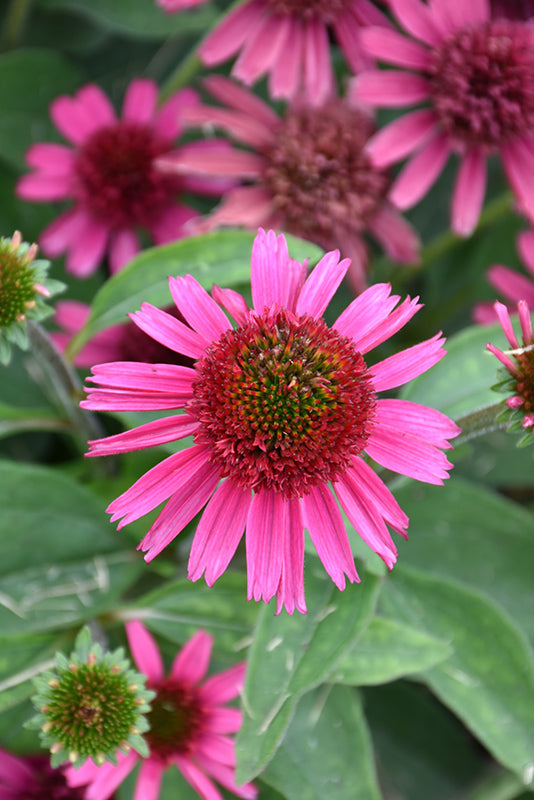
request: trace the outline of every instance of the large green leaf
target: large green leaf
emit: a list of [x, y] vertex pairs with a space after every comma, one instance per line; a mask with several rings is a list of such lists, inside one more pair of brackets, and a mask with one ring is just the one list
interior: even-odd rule
[[322, 687], [306, 695], [301, 701], [289, 726], [281, 746], [261, 777], [280, 791], [289, 800], [348, 800], [379, 800], [381, 796], [375, 773], [372, 746], [358, 695], [355, 691], [340, 687]]
[[56, 634], [35, 634], [14, 637], [4, 636], [0, 637], [0, 712], [4, 712], [29, 697], [34, 691], [31, 679], [45, 668], [50, 668], [55, 661], [55, 654], [59, 640]]
[[[125, 321], [127, 313], [136, 310], [144, 300], [160, 307], [169, 305], [171, 301], [168, 285], [168, 276], [176, 276], [191, 273], [204, 286], [210, 290], [214, 283], [226, 288], [249, 282], [251, 251], [254, 235], [248, 231], [224, 230], [204, 235], [186, 238], [170, 244], [145, 250], [130, 262], [125, 268], [108, 280], [95, 297], [88, 322], [69, 347], [71, 353], [77, 352], [96, 332], [111, 325]], [[321, 251], [315, 245], [287, 236], [290, 255], [301, 262], [308, 257], [312, 262], [320, 257]]]
[[534, 655], [526, 640], [498, 607], [485, 598], [454, 583], [440, 580], [421, 572], [400, 567], [383, 587], [381, 601], [386, 613], [402, 621], [418, 627], [425, 632], [450, 641], [453, 652], [447, 659], [421, 676], [435, 693], [466, 725], [504, 766], [514, 771], [529, 785], [534, 779]]
[[288, 616], [284, 611], [280, 617], [274, 617], [272, 606], [264, 608], [260, 615], [249, 656], [246, 684], [243, 694], [244, 720], [238, 736], [239, 749], [238, 780], [244, 782], [250, 780], [264, 768], [280, 744], [298, 699], [301, 695], [325, 681], [347, 651], [361, 635], [371, 620], [378, 594], [379, 580], [366, 573], [360, 585], [350, 585], [342, 593], [333, 585], [315, 559], [310, 560], [306, 578], [307, 615]]

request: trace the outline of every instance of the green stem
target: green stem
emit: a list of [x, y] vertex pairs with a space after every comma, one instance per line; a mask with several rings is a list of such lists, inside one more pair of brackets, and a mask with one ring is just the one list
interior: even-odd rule
[[498, 421], [498, 417], [502, 414], [504, 407], [501, 401], [490, 406], [488, 406], [456, 419], [455, 421], [458, 426], [462, 428], [462, 433], [454, 441], [455, 448], [456, 446], [469, 440], [486, 434], [499, 429], [505, 429], [509, 423]]
[[3, 49], [8, 50], [13, 49], [17, 46], [29, 12], [32, 0], [12, 0], [5, 22], [2, 39]]

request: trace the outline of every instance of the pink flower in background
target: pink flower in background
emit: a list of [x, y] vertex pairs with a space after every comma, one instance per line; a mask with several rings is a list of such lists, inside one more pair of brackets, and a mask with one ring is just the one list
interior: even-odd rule
[[44, 755], [28, 756], [17, 756], [0, 748], [0, 800], [82, 800], [86, 797], [83, 782], [73, 789], [68, 786], [63, 766], [55, 769], [50, 766], [50, 758]]
[[[140, 250], [137, 229], [146, 229], [157, 244], [172, 241], [186, 235], [188, 221], [198, 213], [175, 198], [186, 190], [217, 196], [228, 186], [228, 182], [191, 180], [162, 174], [153, 167], [154, 159], [174, 149], [181, 130], [180, 115], [183, 109], [198, 102], [196, 92], [183, 89], [157, 109], [157, 86], [150, 80], [134, 80], [126, 92], [121, 120], [117, 118], [109, 100], [98, 86], [88, 85], [79, 90], [75, 97], [61, 96], [51, 104], [50, 112], [55, 125], [72, 146], [52, 143], [37, 143], [28, 150], [27, 162], [35, 171], [22, 177], [17, 186], [17, 195], [27, 200], [42, 202], [73, 200], [73, 206], [44, 230], [39, 243], [47, 256], [56, 257], [67, 252], [66, 269], [81, 279], [95, 271], [108, 252], [111, 272], [119, 270]], [[211, 152], [213, 145], [207, 142], [187, 144], [184, 148]]]
[[[105, 455], [140, 449], [193, 435], [195, 443], [157, 464], [107, 508], [121, 528], [169, 500], [139, 546], [149, 561], [162, 551], [205, 506], [193, 540], [187, 575], [192, 581], [204, 576], [210, 587], [226, 569], [246, 529], [248, 599], [269, 601], [276, 595], [278, 609], [306, 611], [303, 580], [304, 531], [306, 527], [324, 567], [338, 588], [359, 580], [337, 500], [364, 541], [392, 568], [398, 553], [386, 525], [404, 536], [409, 522], [389, 490], [365, 460], [364, 454], [388, 469], [432, 484], [441, 484], [451, 465], [441, 451], [460, 429], [439, 411], [410, 402], [376, 396], [403, 384], [430, 368], [445, 355], [439, 335], [369, 366], [363, 356], [401, 329], [421, 306], [409, 297], [400, 303], [388, 284], [373, 285], [354, 300], [329, 329], [321, 317], [350, 265], [335, 251], [325, 255], [306, 280], [306, 267], [290, 258], [284, 237], [260, 230], [253, 246], [251, 268], [253, 310], [249, 310], [243, 297], [233, 290], [213, 288], [214, 300], [192, 276], [169, 278], [171, 296], [191, 328], [145, 302], [131, 319], [157, 341], [196, 360], [194, 368], [166, 365], [115, 363], [95, 366], [90, 380], [96, 385], [81, 406], [96, 410], [145, 410], [172, 409], [172, 415], [118, 435], [90, 442], [90, 455]], [[238, 328], [233, 329], [222, 307], [234, 317]]]
[[[517, 249], [531, 277], [527, 277], [503, 265], [494, 265], [487, 271], [487, 278], [492, 287], [508, 301], [516, 304], [521, 300], [526, 301], [530, 308], [534, 308], [534, 230], [522, 232], [517, 238]], [[476, 305], [473, 314], [475, 321], [480, 324], [489, 324], [495, 322], [497, 318], [494, 303], [483, 302]]]
[[534, 17], [534, 0], [490, 0], [491, 11], [494, 18], [503, 17], [513, 19], [522, 19], [527, 20]]
[[147, 687], [156, 693], [147, 716], [151, 729], [144, 735], [150, 747], [150, 757], [144, 758], [132, 750], [128, 755], [118, 754], [118, 766], [107, 763], [99, 767], [89, 760], [77, 771], [71, 767], [66, 772], [70, 786], [87, 785], [86, 800], [107, 800], [122, 783], [137, 764], [141, 763], [134, 796], [143, 800], [157, 800], [164, 771], [175, 765], [203, 800], [219, 800], [221, 796], [213, 782], [217, 782], [239, 797], [254, 800], [258, 793], [252, 783], [237, 787], [235, 783], [235, 762], [234, 741], [228, 736], [241, 728], [242, 716], [238, 709], [227, 706], [228, 701], [237, 697], [243, 685], [246, 667], [244, 663], [204, 680], [209, 664], [214, 639], [201, 629], [184, 645], [175, 658], [169, 676], [165, 676], [162, 657], [152, 636], [138, 620], [125, 624], [131, 651], [138, 669], [147, 676]]
[[207, 2], [207, 0], [156, 0], [158, 6], [168, 13], [179, 11], [198, 6]]
[[232, 69], [232, 75], [250, 86], [264, 74], [269, 74], [269, 92], [273, 98], [295, 98], [302, 92], [310, 103], [322, 104], [332, 93], [334, 81], [331, 63], [329, 36], [330, 31], [342, 49], [351, 68], [356, 72], [371, 63], [363, 53], [359, 40], [360, 29], [367, 25], [392, 26], [387, 17], [368, 0], [246, 0], [229, 13], [214, 31], [208, 35], [197, 52], [206, 65], [211, 66], [222, 63], [239, 52], [239, 56]]
[[507, 177], [524, 211], [534, 219], [534, 33], [529, 25], [504, 19], [490, 20], [489, 0], [431, 0], [427, 5], [420, 0], [390, 0], [391, 10], [411, 37], [377, 27], [362, 30], [362, 41], [369, 54], [405, 69], [398, 71], [368, 71], [355, 78], [353, 89], [355, 98], [376, 107], [401, 107], [424, 103], [426, 107], [402, 116], [377, 133], [370, 142], [368, 149], [375, 164], [384, 167], [409, 156], [410, 160], [391, 187], [390, 198], [399, 209], [410, 208], [423, 197], [441, 173], [450, 154], [457, 152], [460, 162], [452, 199], [452, 229], [460, 235], [469, 235], [477, 225], [486, 190], [486, 157], [499, 153]]
[[364, 288], [363, 275], [367, 261], [367, 249], [362, 235], [369, 231], [392, 259], [413, 264], [418, 258], [418, 239], [414, 231], [385, 198], [391, 181], [385, 170], [373, 167], [364, 149], [375, 128], [372, 120], [366, 112], [342, 99], [331, 99], [320, 108], [298, 105], [288, 107], [281, 117], [259, 98], [222, 76], [212, 76], [204, 82], [210, 92], [227, 107], [200, 105], [188, 109], [185, 118], [189, 123], [220, 127], [251, 150], [233, 149], [223, 156], [214, 151], [209, 157], [190, 151], [177, 151], [158, 159], [158, 166], [167, 174], [232, 177], [244, 183], [228, 191], [219, 207], [208, 217], [194, 222], [195, 230], [207, 230], [226, 225], [256, 229], [260, 226], [280, 229], [315, 242], [327, 250], [337, 247], [352, 260], [351, 276], [358, 291]]

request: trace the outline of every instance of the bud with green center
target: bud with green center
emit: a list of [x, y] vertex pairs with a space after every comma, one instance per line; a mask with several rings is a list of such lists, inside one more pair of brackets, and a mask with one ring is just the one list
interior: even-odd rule
[[117, 765], [117, 749], [125, 753], [132, 748], [146, 758], [149, 754], [147, 744], [140, 734], [149, 729], [145, 715], [150, 709], [149, 702], [155, 694], [145, 688], [145, 676], [133, 670], [122, 649], [103, 654], [100, 646], [92, 641], [88, 628], [84, 628], [77, 637], [74, 651], [67, 660], [60, 652], [56, 656], [56, 671], [46, 671], [34, 680], [37, 691], [32, 700], [39, 713], [28, 722], [28, 727], [40, 730], [41, 743], [52, 753], [51, 764], [55, 767], [68, 760], [76, 767], [81, 766], [90, 757], [97, 766], [107, 761]]
[[12, 342], [23, 349], [28, 349], [28, 341], [25, 326], [26, 319], [40, 320], [52, 314], [54, 310], [46, 305], [45, 299], [63, 290], [65, 285], [60, 282], [48, 279], [47, 274], [51, 262], [44, 260], [34, 260], [37, 253], [37, 245], [23, 242], [21, 235], [17, 230], [11, 238], [0, 238], [0, 361], [5, 364], [9, 363]]

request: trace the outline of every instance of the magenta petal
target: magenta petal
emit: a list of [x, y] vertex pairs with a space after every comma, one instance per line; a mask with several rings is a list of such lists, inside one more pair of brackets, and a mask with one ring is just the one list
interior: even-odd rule
[[398, 387], [426, 371], [444, 357], [447, 352], [442, 348], [445, 341], [439, 332], [433, 337], [418, 344], [393, 355], [374, 365], [370, 369], [373, 379], [374, 390], [378, 392]]
[[387, 469], [423, 482], [439, 485], [448, 477], [447, 471], [453, 467], [443, 453], [423, 439], [404, 430], [381, 422], [376, 425], [365, 447], [365, 451], [369, 456]]
[[486, 158], [480, 149], [467, 151], [460, 165], [452, 199], [452, 230], [460, 236], [469, 236], [474, 230], [478, 222], [484, 199], [486, 187]]
[[62, 175], [56, 175], [49, 173], [39, 172], [23, 175], [19, 180], [16, 187], [16, 194], [25, 200], [30, 201], [54, 201], [66, 199], [71, 196], [71, 184], [69, 179]]
[[204, 220], [199, 223], [199, 228], [210, 230], [223, 226], [241, 226], [251, 229], [256, 229], [260, 226], [267, 225], [272, 216], [272, 196], [267, 189], [262, 186], [245, 186], [233, 189], [227, 192], [221, 204]]
[[318, 555], [325, 569], [333, 581], [340, 590], [345, 589], [345, 574], [350, 582], [359, 581], [354, 562], [348, 538], [339, 509], [327, 485], [319, 484], [311, 488], [310, 492], [302, 498], [303, 521], [308, 530]]
[[138, 775], [132, 800], [158, 800], [163, 776], [163, 767], [161, 763], [155, 759], [143, 759]]
[[52, 143], [39, 143], [31, 146], [26, 154], [26, 162], [29, 166], [42, 171], [51, 175], [68, 177], [71, 173], [75, 157], [74, 150], [64, 145]]
[[[211, 756], [212, 748], [204, 748], [198, 755], [197, 759], [199, 764], [205, 772], [211, 776], [220, 784], [231, 792], [231, 794], [247, 800], [255, 800], [258, 794], [258, 790], [253, 784], [249, 783], [238, 787], [235, 782], [235, 767], [234, 763], [223, 762], [222, 760]], [[217, 800], [223, 800], [221, 795]], [[210, 798], [205, 800], [212, 800], [211, 796]]]
[[359, 351], [364, 354], [381, 344], [392, 336], [406, 324], [423, 305], [417, 302], [418, 298], [412, 299], [407, 297], [399, 306], [391, 311], [386, 318], [382, 320], [378, 319], [375, 327], [365, 335], [358, 338], [356, 346]]
[[278, 61], [286, 44], [288, 32], [287, 17], [281, 17], [277, 15], [268, 14], [254, 32], [247, 40], [232, 70], [232, 75], [248, 85], [254, 83], [259, 77], [270, 69], [272, 65]]
[[149, 336], [169, 348], [177, 352], [190, 357], [196, 360], [203, 355], [206, 345], [205, 340], [195, 331], [171, 315], [147, 303], [142, 303], [141, 310], [129, 315], [134, 323]]
[[144, 79], [136, 79], [129, 85], [124, 98], [122, 113], [123, 119], [133, 121], [142, 124], [150, 122], [155, 111], [156, 107], [158, 92], [157, 86], [153, 81]]
[[301, 74], [304, 61], [304, 44], [303, 27], [300, 19], [290, 15], [286, 21], [286, 37], [287, 46], [283, 48], [280, 56], [271, 67], [269, 78], [269, 91], [271, 96], [276, 99], [281, 98], [295, 98], [301, 82]]
[[250, 117], [270, 130], [279, 122], [279, 118], [270, 106], [251, 92], [229, 79], [221, 75], [210, 75], [202, 82], [207, 90], [222, 103], [243, 114]]
[[212, 341], [216, 341], [226, 332], [232, 329], [226, 316], [219, 306], [193, 276], [187, 275], [183, 277], [169, 278], [169, 287], [174, 302], [186, 321], [199, 335], [205, 342], [207, 347]]
[[345, 276], [350, 265], [350, 260], [344, 259], [340, 261], [338, 249], [324, 255], [313, 270], [301, 290], [297, 301], [296, 314], [307, 314], [313, 317], [321, 317]]
[[210, 779], [190, 758], [178, 754], [175, 758], [175, 763], [185, 779], [203, 800], [223, 800], [222, 796]]
[[128, 452], [154, 446], [159, 446], [166, 443], [179, 440], [193, 434], [197, 430], [199, 425], [198, 421], [186, 414], [155, 420], [127, 431], [98, 440], [89, 441], [90, 455], [100, 456]]
[[200, 694], [205, 702], [215, 705], [221, 705], [237, 697], [241, 691], [244, 685], [246, 670], [246, 663], [243, 662], [232, 667], [224, 672], [218, 673], [208, 678], [199, 689]]
[[174, 659], [171, 670], [171, 675], [175, 678], [188, 686], [192, 686], [200, 682], [208, 671], [214, 638], [203, 630], [198, 630], [193, 637], [187, 641]]
[[191, 221], [198, 217], [198, 212], [182, 203], [171, 206], [158, 217], [150, 226], [150, 231], [154, 241], [158, 244], [163, 244], [175, 241], [189, 235], [189, 228]]
[[284, 539], [284, 551], [281, 577], [276, 594], [277, 600], [277, 607], [276, 614], [280, 613], [283, 607], [291, 616], [296, 608], [301, 613], [307, 613], [304, 592], [304, 526], [302, 520], [300, 501], [297, 499], [287, 500], [288, 506], [288, 524]]
[[383, 27], [368, 27], [362, 29], [360, 33], [360, 39], [363, 47], [369, 55], [395, 65], [412, 69], [426, 71], [431, 63], [431, 54], [428, 49], [393, 30]]
[[[507, 299], [517, 303], [521, 299], [525, 300], [531, 308], [534, 308], [534, 284], [531, 279], [504, 266], [495, 265], [488, 270], [487, 279], [492, 286]], [[495, 322], [496, 316], [492, 306], [490, 321]]]
[[363, 458], [354, 455], [352, 459], [351, 481], [358, 484], [360, 494], [366, 498], [367, 502], [372, 504], [390, 527], [402, 536], [407, 539], [406, 529], [409, 523], [408, 517], [400, 507], [393, 495], [373, 469], [369, 466]]
[[442, 171], [449, 155], [450, 149], [448, 138], [445, 134], [439, 134], [433, 138], [409, 161], [395, 181], [390, 193], [390, 199], [397, 207], [404, 210], [416, 204], [426, 193], [438, 178]]
[[[122, 395], [125, 401], [137, 400], [136, 395], [147, 401], [146, 407], [140, 404], [139, 410], [146, 410], [169, 407], [169, 402], [174, 402], [174, 408], [184, 405], [185, 401], [191, 397], [191, 384], [197, 375], [193, 369], [176, 364], [148, 364], [141, 362], [114, 362], [93, 365], [92, 374], [86, 381], [96, 383], [105, 395], [109, 389], [110, 399], [119, 401]], [[110, 410], [108, 405], [101, 407], [95, 405], [92, 395], [96, 390], [89, 389], [90, 394], [83, 407], [99, 410]], [[160, 405], [160, 396], [166, 405]], [[131, 402], [127, 408], [132, 409]], [[134, 395], [130, 399], [129, 394]]]
[[[509, 312], [505, 305], [501, 304], [500, 302], [496, 302], [494, 306], [495, 310], [504, 333], [509, 343], [513, 349], [517, 349], [521, 346], [514, 331]], [[514, 374], [516, 369], [514, 365]]]
[[114, 109], [109, 99], [99, 86], [93, 84], [89, 84], [82, 87], [78, 92], [76, 96], [76, 100], [79, 108], [83, 109], [89, 119], [94, 131], [98, 127], [109, 126], [115, 124], [117, 119]]
[[249, 315], [249, 311], [248, 306], [243, 296], [234, 290], [230, 289], [224, 289], [214, 285], [212, 289], [212, 296], [236, 321], [241, 326], [247, 322]]
[[334, 81], [331, 63], [329, 42], [327, 29], [318, 19], [310, 18], [304, 24], [304, 83], [307, 102], [313, 105], [320, 105], [326, 101], [333, 91]]
[[414, 402], [397, 399], [382, 398], [377, 401], [375, 424], [386, 424], [390, 427], [418, 436], [437, 448], [450, 448], [449, 439], [457, 437], [462, 430], [449, 417], [437, 410]]
[[390, 7], [402, 26], [415, 37], [427, 44], [432, 45], [439, 45], [442, 41], [442, 37], [432, 17], [431, 9], [420, 0], [389, 0]]
[[247, 0], [224, 17], [221, 23], [203, 41], [197, 51], [200, 58], [206, 65], [211, 66], [222, 62], [237, 52], [262, 22], [262, 18], [265, 6], [265, 0]]
[[138, 253], [141, 248], [137, 234], [131, 230], [122, 230], [112, 234], [110, 243], [109, 264], [111, 273], [114, 274], [122, 269]]
[[413, 73], [390, 70], [376, 70], [362, 73], [355, 78], [353, 84], [353, 97], [361, 102], [372, 106], [389, 107], [395, 108], [420, 103], [429, 97], [430, 91], [430, 85], [427, 79], [422, 76]]
[[199, 103], [199, 96], [194, 90], [187, 88], [179, 91], [172, 95], [156, 112], [151, 123], [157, 133], [161, 136], [163, 140], [169, 142], [169, 147], [175, 139], [183, 130], [183, 116], [184, 110], [192, 105]]
[[525, 212], [531, 220], [534, 220], [534, 182], [532, 179], [532, 172], [533, 158], [531, 150], [520, 140], [516, 140], [501, 146], [501, 155], [504, 167], [507, 177]]
[[376, 167], [388, 166], [405, 157], [421, 146], [428, 139], [436, 125], [437, 121], [436, 113], [431, 109], [421, 109], [400, 117], [377, 132], [366, 145], [366, 149]]
[[197, 147], [190, 147], [183, 145], [180, 149], [158, 159], [157, 164], [159, 169], [165, 172], [181, 175], [186, 175], [190, 173], [221, 176], [228, 176], [246, 178], [256, 178], [262, 174], [265, 161], [262, 156], [241, 150], [229, 149], [222, 151], [211, 151], [201, 150]]
[[153, 637], [143, 624], [138, 620], [133, 620], [125, 623], [130, 650], [139, 671], [145, 674], [150, 681], [157, 682], [163, 679], [164, 675], [164, 667], [162, 658], [159, 650]]
[[254, 494], [249, 510], [246, 531], [247, 581], [248, 586], [247, 599], [259, 600], [263, 598], [265, 602], [269, 602], [276, 592], [280, 581], [284, 551], [284, 537], [287, 532], [288, 505], [286, 499], [278, 493], [267, 489]]
[[104, 258], [109, 235], [109, 228], [102, 222], [86, 215], [77, 239], [70, 244], [69, 250], [66, 261], [66, 270], [80, 278], [84, 278], [93, 273]]
[[91, 118], [90, 114], [73, 98], [66, 96], [60, 96], [53, 101], [50, 107], [50, 115], [55, 125], [64, 137], [72, 143], [78, 145], [82, 144], [99, 126], [98, 122]]
[[289, 259], [286, 240], [282, 234], [278, 236], [271, 230], [267, 232], [260, 229], [253, 243], [251, 261], [251, 282], [253, 305], [257, 313], [262, 314], [266, 306], [270, 307], [275, 304], [286, 306], [290, 288], [290, 270], [288, 269]]
[[384, 321], [400, 299], [397, 295], [391, 295], [391, 284], [380, 283], [372, 285], [351, 302], [334, 323], [333, 327], [343, 336], [349, 336], [353, 338], [356, 349], [360, 349], [360, 341], [369, 336]]
[[197, 581], [205, 571], [206, 583], [211, 586], [226, 569], [243, 535], [251, 501], [251, 492], [235, 485], [232, 480], [228, 479], [221, 483], [207, 505], [198, 524], [193, 540], [188, 567], [188, 579]]
[[53, 258], [57, 257], [70, 247], [72, 243], [76, 241], [83, 229], [86, 222], [86, 217], [85, 213], [76, 208], [62, 214], [44, 230], [39, 238], [39, 242], [45, 254]]
[[420, 241], [414, 228], [388, 203], [384, 203], [377, 214], [369, 223], [369, 230], [379, 242], [384, 250], [391, 259], [400, 263], [415, 264], [419, 259]]
[[86, 789], [84, 795], [85, 800], [108, 800], [123, 782], [140, 759], [137, 753], [133, 750], [127, 755], [117, 754], [118, 766], [107, 763], [97, 768], [91, 760], [86, 761], [78, 771], [69, 766], [66, 771], [67, 782], [72, 786], [84, 785], [89, 780], [90, 784]]
[[534, 233], [534, 230], [524, 231], [517, 236], [517, 248], [522, 260], [530, 273], [534, 276]]

